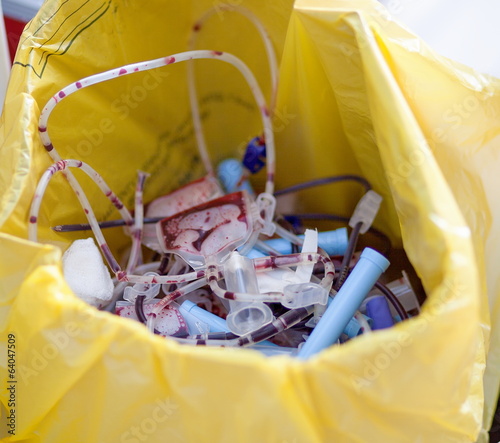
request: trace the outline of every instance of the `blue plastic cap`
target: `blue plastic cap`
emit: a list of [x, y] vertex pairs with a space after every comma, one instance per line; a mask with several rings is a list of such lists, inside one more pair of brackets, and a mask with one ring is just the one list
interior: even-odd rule
[[181, 306], [188, 312], [190, 312], [193, 308], [198, 306], [193, 302], [189, 300], [185, 300], [182, 304]]
[[343, 333], [345, 334], [351, 339], [357, 336], [361, 333], [361, 326], [358, 321], [354, 318], [351, 318], [351, 319], [345, 328], [344, 327]]
[[240, 180], [243, 173], [243, 168], [241, 164], [238, 160], [234, 159], [228, 159], [221, 162], [218, 166], [218, 177], [225, 190], [230, 193], [233, 192], [237, 185]]
[[387, 300], [384, 296], [377, 296], [372, 298], [367, 302], [366, 307], [367, 315], [372, 318], [373, 322], [372, 325], [372, 329], [376, 330], [388, 328], [394, 326], [394, 320], [391, 313]]
[[230, 332], [225, 320], [197, 306], [196, 304], [189, 300], [185, 300], [180, 307], [181, 314], [184, 311], [200, 320], [202, 322], [207, 324], [210, 328], [210, 332]]
[[318, 232], [318, 243], [320, 247], [324, 249], [327, 254], [331, 256], [342, 255], [344, 254], [348, 246], [348, 237], [347, 228], [340, 228], [335, 230], [322, 232]]
[[[354, 317], [353, 316], [349, 322], [345, 328], [344, 327], [343, 334], [345, 334], [350, 339], [354, 338], [362, 333], [362, 329], [361, 325], [358, 320]], [[373, 325], [373, 320], [369, 317], [367, 315], [361, 314], [371, 327], [372, 323]]]
[[179, 306], [179, 311], [186, 323], [188, 327], [190, 335], [194, 335], [199, 334], [203, 332], [210, 331], [210, 326], [201, 320], [197, 317], [193, 315], [181, 306]]
[[244, 172], [242, 164], [237, 159], [228, 159], [221, 162], [218, 166], [218, 177], [220, 181], [227, 193], [231, 193], [245, 190], [252, 195], [255, 194], [248, 180], [241, 181]]
[[298, 217], [291, 215], [284, 215], [283, 218], [293, 226], [294, 230], [299, 230], [301, 229], [303, 225], [302, 220], [300, 217]]
[[253, 174], [258, 172], [265, 166], [266, 162], [266, 146], [262, 138], [258, 136], [253, 139], [248, 143], [244, 156], [242, 164]]

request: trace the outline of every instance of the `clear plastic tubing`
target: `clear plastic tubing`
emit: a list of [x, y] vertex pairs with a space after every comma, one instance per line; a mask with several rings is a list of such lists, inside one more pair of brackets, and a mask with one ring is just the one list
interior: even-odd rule
[[369, 248], [365, 248], [360, 257], [358, 262], [349, 276], [346, 280], [305, 343], [297, 355], [301, 359], [307, 359], [324, 349], [330, 346], [338, 340], [344, 329], [380, 276], [389, 267], [389, 261], [379, 253], [374, 250]]

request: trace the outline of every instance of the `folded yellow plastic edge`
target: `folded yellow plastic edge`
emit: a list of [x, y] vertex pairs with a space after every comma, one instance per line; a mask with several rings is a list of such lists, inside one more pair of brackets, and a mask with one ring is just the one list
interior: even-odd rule
[[[148, 13], [135, 2], [90, 0], [82, 8], [79, 17], [95, 17], [93, 24], [76, 36], [64, 52], [57, 47], [79, 22], [46, 19], [70, 15], [76, 2], [48, 1], [25, 34], [16, 59], [0, 130], [0, 167], [0, 282], [1, 344], [7, 343], [8, 334], [16, 335], [17, 439], [33, 441], [115, 441], [206, 440], [208, 434], [213, 441], [404, 441], [449, 442], [484, 440], [498, 388], [498, 334], [493, 334], [485, 382], [486, 404], [483, 429], [483, 376], [489, 336], [489, 313], [498, 313], [498, 276], [494, 272], [497, 203], [495, 162], [498, 140], [494, 112], [500, 106], [498, 81], [436, 56], [420, 40], [397, 25], [375, 1], [295, 1], [264, 6], [255, 0], [242, 2], [268, 26], [281, 55], [279, 108], [289, 121], [277, 130], [278, 146], [287, 146], [278, 155], [278, 183], [287, 184], [299, 177], [312, 177], [354, 169], [372, 181], [385, 200], [378, 226], [384, 227], [394, 240], [402, 242], [430, 297], [420, 316], [394, 328], [329, 349], [305, 364], [285, 357], [267, 359], [251, 351], [184, 347], [148, 334], [143, 326], [97, 311], [76, 299], [64, 282], [60, 270], [60, 250], [26, 242], [27, 210], [36, 181], [50, 163], [37, 137], [38, 110], [59, 88], [88, 74], [125, 63], [175, 53], [176, 39], [162, 40], [162, 19], [180, 43], [187, 34], [190, 22], [212, 5], [209, 1], [170, 5], [175, 14]], [[116, 111], [113, 132], [101, 131], [107, 149], [94, 146], [87, 156], [103, 171], [125, 144], [158, 144], [158, 134], [148, 135], [147, 118], [170, 116], [178, 126], [188, 111], [180, 91], [170, 104], [152, 94], [150, 111], [136, 104], [141, 116], [133, 126]], [[54, 127], [69, 153], [78, 154], [78, 138], [114, 114], [107, 101], [121, 96], [112, 90], [101, 89], [67, 105]], [[68, 220], [78, 214], [62, 181], [45, 199], [47, 221], [53, 213]], [[118, 160], [115, 184], [134, 175], [137, 163], [133, 153]], [[171, 145], [171, 168], [181, 173], [191, 166], [180, 157], [178, 145]], [[216, 117], [209, 117], [206, 128], [209, 144], [218, 138]], [[229, 139], [237, 139], [236, 116], [226, 114]], [[210, 104], [211, 116], [232, 109], [228, 101]], [[41, 234], [65, 248], [69, 241], [45, 231]], [[219, 26], [231, 24], [230, 11], [222, 9]], [[149, 32], [151, 45], [144, 47], [136, 35]], [[224, 84], [233, 94], [240, 87], [228, 76]], [[213, 41], [224, 41], [224, 31], [213, 27]], [[165, 2], [151, 1], [151, 11], [166, 10]], [[167, 80], [181, 83], [183, 72], [173, 72]], [[142, 84], [142, 80], [119, 85], [129, 91]], [[166, 159], [147, 147], [145, 153], [160, 162]], [[210, 85], [202, 84], [199, 93], [211, 98]], [[10, 393], [2, 390], [1, 403], [7, 408]], [[105, 56], [87, 50], [99, 43]], [[310, 206], [328, 208], [331, 202], [310, 202]], [[161, 181], [152, 183], [153, 193], [160, 193]], [[242, 51], [248, 50], [249, 42], [241, 40]], [[93, 406], [83, 415], [82, 404]], [[155, 77], [163, 91], [163, 77]], [[39, 45], [55, 34], [49, 45]], [[232, 148], [222, 142], [223, 153]], [[339, 200], [339, 208], [351, 202]]]

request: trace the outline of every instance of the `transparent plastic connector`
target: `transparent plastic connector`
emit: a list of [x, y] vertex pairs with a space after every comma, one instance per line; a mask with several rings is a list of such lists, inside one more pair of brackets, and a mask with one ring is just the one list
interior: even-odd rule
[[[388, 288], [394, 293], [410, 316], [417, 316], [420, 312], [420, 305], [417, 297], [413, 289], [407, 274], [403, 269], [401, 278], [391, 282], [387, 284]], [[397, 315], [395, 310], [390, 304], [392, 315]]]
[[257, 302], [250, 303], [240, 302], [230, 302], [231, 310], [226, 319], [228, 327], [234, 334], [241, 335], [252, 332], [273, 321], [273, 315], [271, 309], [263, 303]]
[[[261, 302], [244, 302], [230, 301], [230, 312], [226, 319], [227, 325], [231, 332], [238, 335], [242, 335], [256, 330], [274, 319], [271, 309], [265, 304]], [[252, 261], [236, 252], [233, 252], [227, 261], [224, 266], [224, 272], [227, 289], [231, 291], [257, 293], [259, 292], [256, 274]]]
[[362, 222], [362, 226], [359, 233], [363, 234], [366, 233], [372, 224], [374, 219], [376, 216], [380, 207], [382, 201], [382, 197], [374, 191], [370, 190], [359, 201], [349, 222], [349, 226], [353, 228], [360, 222]]
[[[156, 297], [159, 293], [162, 284], [137, 283], [132, 286], [125, 287], [123, 298], [133, 304], [139, 295], [144, 295], [146, 300], [151, 300]], [[143, 275], [150, 276], [159, 276], [159, 274], [152, 272], [148, 272]]]
[[262, 219], [264, 226], [260, 232], [270, 237], [274, 234], [276, 227], [273, 221], [276, 205], [276, 201], [275, 197], [271, 194], [267, 193], [262, 193], [257, 196], [256, 203], [259, 210], [259, 214]]
[[317, 304], [326, 305], [328, 300], [328, 291], [318, 284], [312, 282], [295, 284], [285, 286], [284, 291], [284, 298], [281, 305], [291, 309], [296, 308], [309, 306]]

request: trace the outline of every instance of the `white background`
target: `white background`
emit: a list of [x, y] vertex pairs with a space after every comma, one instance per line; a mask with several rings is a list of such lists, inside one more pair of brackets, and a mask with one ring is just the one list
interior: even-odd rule
[[475, 0], [471, 1], [459, 0], [379, 0], [399, 22], [403, 23], [406, 27], [419, 36], [437, 52], [442, 55], [472, 67], [481, 72], [490, 74], [500, 78], [500, 0]]

